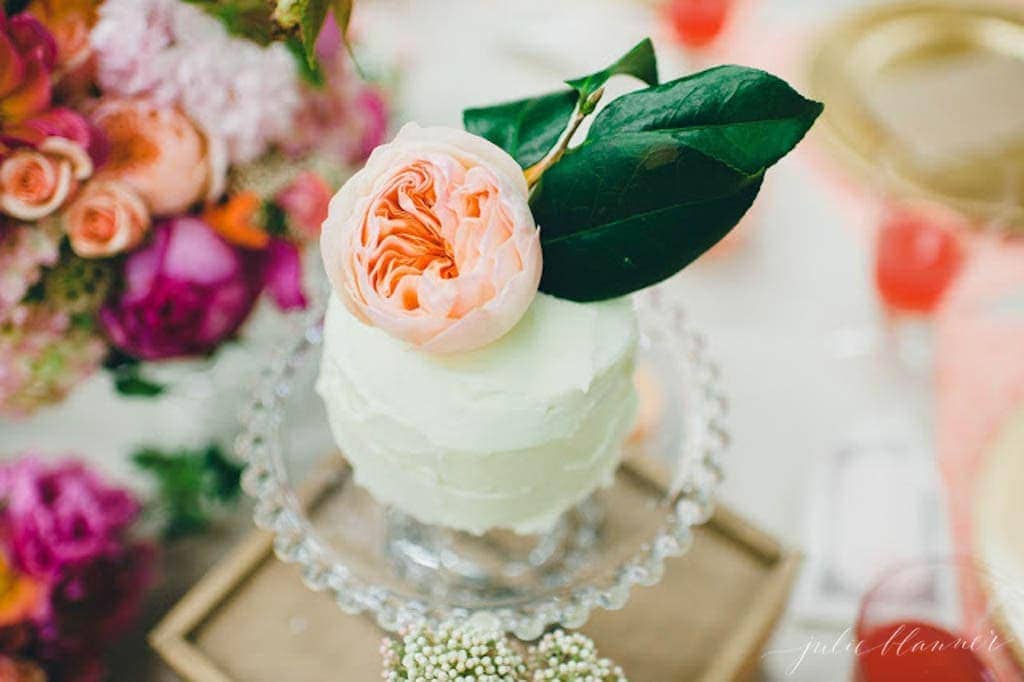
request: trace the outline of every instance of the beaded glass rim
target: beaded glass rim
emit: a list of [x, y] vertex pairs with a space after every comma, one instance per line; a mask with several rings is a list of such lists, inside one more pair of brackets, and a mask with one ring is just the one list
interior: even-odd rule
[[[653, 585], [661, 580], [665, 559], [685, 553], [693, 542], [693, 527], [708, 521], [713, 511], [713, 496], [722, 477], [720, 458], [729, 441], [725, 423], [727, 403], [720, 389], [718, 366], [707, 357], [705, 338], [689, 326], [679, 300], [665, 284], [634, 295], [644, 343], [657, 343], [661, 349], [672, 349], [694, 385], [687, 387], [686, 428], [678, 453], [679, 467], [663, 505], [666, 511], [664, 522], [635, 555], [604, 575], [605, 580], [570, 586], [556, 596], [547, 595], [534, 601], [484, 612], [500, 628], [525, 640], [537, 639], [550, 624], [576, 629], [584, 624], [594, 608], [619, 609], [626, 603], [633, 585]], [[254, 517], [257, 526], [274, 534], [274, 552], [282, 562], [299, 565], [304, 583], [312, 590], [329, 592], [341, 609], [349, 614], [372, 613], [380, 627], [391, 632], [419, 625], [460, 625], [482, 612], [470, 608], [432, 603], [394, 591], [356, 576], [321, 538], [304, 512], [286, 477], [281, 443], [282, 405], [290, 393], [297, 373], [321, 345], [324, 305], [322, 300], [307, 315], [305, 330], [292, 344], [282, 346], [261, 373], [255, 392], [241, 414], [242, 430], [235, 443], [236, 453], [247, 463], [241, 486], [256, 501]]]

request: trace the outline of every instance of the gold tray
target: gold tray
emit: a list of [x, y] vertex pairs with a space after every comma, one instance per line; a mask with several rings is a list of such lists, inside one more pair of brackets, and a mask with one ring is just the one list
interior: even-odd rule
[[1019, 5], [966, 3], [914, 2], [888, 4], [856, 14], [827, 30], [818, 40], [810, 62], [809, 82], [812, 94], [826, 103], [821, 125], [843, 161], [885, 192], [933, 200], [953, 207], [987, 225], [1017, 231], [1024, 231], [1024, 9]]
[[[721, 507], [708, 523], [697, 529], [694, 547], [685, 555], [668, 562], [663, 580], [657, 586], [635, 589], [625, 608], [617, 612], [597, 611], [582, 630], [594, 638], [602, 654], [617, 660], [634, 682], [669, 682], [673, 681], [730, 682], [750, 679], [759, 666], [761, 651], [786, 603], [801, 560], [797, 553], [782, 548], [773, 538]], [[379, 680], [381, 631], [368, 618], [345, 615], [326, 594], [311, 591], [302, 584], [298, 570], [273, 558], [271, 536], [256, 531], [207, 574], [166, 616], [150, 636], [150, 643], [178, 674], [194, 682], [317, 682], [343, 679], [347, 682]], [[632, 474], [660, 486], [660, 472], [641, 460], [624, 464]], [[313, 513], [330, 498], [329, 486], [313, 486], [306, 497]]]

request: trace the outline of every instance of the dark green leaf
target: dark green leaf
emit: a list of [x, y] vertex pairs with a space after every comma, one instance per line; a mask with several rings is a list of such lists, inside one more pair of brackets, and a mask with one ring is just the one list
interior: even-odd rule
[[628, 132], [655, 131], [673, 131], [681, 142], [750, 175], [761, 172], [778, 161], [800, 141], [822, 110], [822, 104], [803, 97], [781, 79], [757, 69], [729, 65], [715, 68], [654, 87], [620, 96], [597, 115], [588, 134], [588, 139], [598, 139]]
[[111, 354], [105, 364], [113, 372], [114, 386], [117, 393], [123, 396], [149, 398], [158, 396], [166, 392], [166, 387], [143, 377], [141, 371], [141, 363], [137, 360], [121, 354]]
[[625, 133], [608, 139], [591, 141], [568, 153], [545, 174], [530, 203], [541, 232], [544, 263], [541, 291], [578, 301], [600, 300], [627, 294], [671, 276], [717, 242], [738, 222], [757, 194], [762, 176], [748, 176], [683, 144], [670, 132]]
[[557, 142], [567, 126], [576, 105], [577, 93], [571, 90], [566, 90], [536, 97], [483, 108], [466, 109], [463, 113], [464, 126], [468, 132], [485, 138], [507, 151], [524, 169], [540, 161]]
[[653, 284], [679, 271], [722, 238], [740, 219], [757, 194], [765, 170], [794, 148], [821, 111], [821, 104], [803, 98], [780, 79], [755, 69], [725, 66], [617, 98], [596, 117], [585, 142], [569, 152], [545, 173], [530, 202], [540, 229], [544, 256], [544, 274], [540, 289], [557, 296], [584, 301], [612, 298]]
[[315, 50], [317, 39], [323, 27], [332, 0], [306, 0], [302, 12], [300, 22], [300, 35], [307, 62], [310, 68], [315, 68], [317, 62]]
[[589, 114], [592, 109], [588, 99], [614, 75], [632, 75], [650, 84], [658, 83], [657, 66], [650, 39], [645, 39], [612, 65], [596, 73], [566, 82], [574, 89], [561, 91], [487, 107], [468, 109], [463, 112], [464, 126], [468, 132], [484, 137], [504, 149], [525, 169], [541, 160], [556, 144], [566, 129], [581, 97], [587, 109], [581, 113]]
[[566, 81], [573, 88], [579, 93], [580, 101], [584, 103], [584, 109], [582, 113], [587, 114], [593, 112], [594, 104], [588, 104], [588, 99], [598, 90], [605, 85], [610, 78], [615, 75], [631, 75], [652, 86], [658, 85], [658, 76], [657, 61], [650, 38], [645, 38], [621, 58], [604, 69], [589, 75]]

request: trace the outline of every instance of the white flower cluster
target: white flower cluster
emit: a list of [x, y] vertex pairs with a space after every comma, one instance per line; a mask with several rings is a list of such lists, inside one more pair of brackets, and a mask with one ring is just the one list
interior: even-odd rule
[[503, 636], [497, 633], [455, 630], [446, 628], [438, 631], [416, 630], [405, 635], [401, 641], [386, 640], [382, 647], [384, 662], [383, 679], [389, 682], [427, 682], [460, 680], [466, 682], [522, 682], [526, 679], [526, 668], [520, 655], [511, 648]]
[[534, 682], [627, 682], [622, 670], [608, 659], [599, 658], [593, 640], [579, 633], [567, 633], [561, 629], [544, 635], [538, 643], [530, 648]]
[[90, 37], [98, 58], [98, 78], [103, 91], [123, 96], [144, 96], [161, 105], [178, 105], [225, 149], [231, 164], [251, 161], [265, 152], [270, 144], [286, 138], [301, 104], [300, 82], [294, 59], [281, 43], [262, 47], [250, 41], [231, 36], [221, 22], [190, 3], [179, 0], [106, 0], [99, 8], [99, 19]]
[[627, 682], [622, 670], [607, 659], [599, 658], [593, 641], [579, 633], [567, 633], [561, 630], [546, 634], [539, 642], [528, 649], [529, 666], [503, 635], [492, 632], [463, 631], [446, 628], [436, 632], [421, 629], [408, 633], [400, 641], [385, 639], [381, 649], [384, 664], [383, 679], [387, 682], [429, 682], [442, 681], [487, 682], [609, 682]]

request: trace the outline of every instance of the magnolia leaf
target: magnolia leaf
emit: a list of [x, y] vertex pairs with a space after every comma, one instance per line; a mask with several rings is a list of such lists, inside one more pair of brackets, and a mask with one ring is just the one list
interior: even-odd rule
[[714, 68], [661, 85], [621, 96], [611, 103], [595, 117], [587, 139], [597, 139], [627, 132], [672, 131], [680, 141], [749, 175], [761, 172], [779, 160], [799, 142], [822, 110], [822, 104], [803, 97], [784, 81], [766, 72], [751, 68], [729, 65]]
[[659, 81], [657, 63], [652, 43], [649, 38], [645, 38], [621, 58], [604, 69], [589, 75], [566, 81], [567, 84], [577, 91], [584, 108], [582, 112], [585, 116], [591, 113], [597, 104], [590, 97], [608, 82], [613, 75], [631, 75], [651, 86], [657, 85]]
[[506, 151], [524, 168], [539, 162], [558, 141], [565, 129], [576, 106], [578, 94], [570, 89], [545, 95], [484, 108], [468, 109], [463, 112], [464, 126], [468, 132], [486, 138]]
[[585, 141], [545, 172], [530, 201], [540, 231], [544, 257], [543, 292], [578, 301], [594, 301], [624, 295], [667, 278], [693, 261], [728, 233], [755, 199], [765, 171], [798, 143], [821, 111], [821, 104], [803, 98], [781, 80], [757, 70], [738, 67], [723, 67], [619, 97], [597, 116]]
[[569, 124], [578, 102], [583, 101], [581, 115], [589, 115], [596, 104], [592, 97], [613, 75], [632, 75], [652, 85], [658, 83], [657, 66], [650, 39], [645, 39], [613, 64], [597, 72], [566, 82], [573, 88], [534, 97], [481, 108], [466, 109], [462, 114], [465, 130], [489, 140], [505, 150], [524, 168], [528, 168], [542, 159], [556, 145]]

